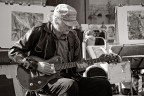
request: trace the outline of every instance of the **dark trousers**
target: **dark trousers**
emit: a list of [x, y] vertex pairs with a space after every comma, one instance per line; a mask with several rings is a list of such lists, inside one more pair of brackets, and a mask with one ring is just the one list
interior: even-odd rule
[[111, 86], [108, 80], [107, 79], [99, 78], [92, 78], [85, 77], [81, 78], [79, 81], [75, 81], [72, 79], [65, 78], [57, 79], [53, 80], [48, 83], [49, 91], [53, 96], [62, 96], [62, 93], [63, 95], [66, 91], [67, 95], [68, 96], [112, 96], [112, 91]]
[[78, 83], [80, 92], [79, 90], [80, 94], [80, 96], [112, 96], [112, 92], [111, 85], [107, 79], [101, 78], [95, 77], [97, 78], [92, 78], [84, 77], [86, 78], [82, 78]]

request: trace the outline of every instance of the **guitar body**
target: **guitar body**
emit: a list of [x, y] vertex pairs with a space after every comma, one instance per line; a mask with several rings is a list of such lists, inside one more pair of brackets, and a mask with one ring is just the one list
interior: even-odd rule
[[[37, 91], [41, 89], [51, 80], [55, 78], [59, 78], [61, 77], [60, 75], [60, 71], [58, 71], [54, 74], [50, 75], [46, 75], [35, 71], [35, 72], [31, 70], [25, 69], [24, 67], [20, 66], [18, 66], [17, 71], [17, 78], [21, 86], [25, 89], [31, 91]], [[51, 59], [46, 61], [47, 60], [43, 60], [40, 58], [36, 57], [32, 57], [32, 58], [38, 60], [36, 61], [49, 62], [51, 64], [55, 64], [56, 67], [58, 63], [59, 64], [61, 63], [60, 59], [61, 60], [59, 56], [57, 56], [52, 58]]]

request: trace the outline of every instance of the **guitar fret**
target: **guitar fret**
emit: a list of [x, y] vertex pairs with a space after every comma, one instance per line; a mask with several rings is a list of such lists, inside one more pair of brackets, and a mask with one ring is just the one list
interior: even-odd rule
[[93, 64], [91, 63], [92, 59], [88, 59], [90, 60], [86, 60], [86, 62], [89, 64]]
[[64, 69], [67, 69], [68, 65], [68, 64], [67, 62], [64, 66]]
[[70, 67], [70, 63], [66, 63], [65, 68], [66, 69], [68, 69]]
[[65, 67], [66, 70], [68, 68], [68, 64], [66, 62]]
[[98, 58], [97, 61], [102, 62], [100, 58]]
[[62, 70], [62, 65], [64, 64], [59, 64], [59, 70]]
[[72, 67], [76, 67], [76, 62], [73, 62], [72, 66], [73, 65]]
[[91, 59], [90, 62], [91, 64], [95, 64], [94, 63], [93, 61], [95, 60]]
[[62, 69], [61, 67], [62, 71], [65, 67], [64, 63], [63, 65], [62, 63]]
[[72, 68], [74, 66], [72, 62], [71, 65]]
[[58, 65], [54, 65], [56, 71], [60, 70], [59, 69]]
[[76, 63], [80, 64], [84, 62], [82, 61], [77, 61]]
[[69, 66], [72, 67], [72, 63], [70, 63]]
[[95, 59], [94, 62], [95, 63], [98, 61]]
[[73, 67], [73, 63], [69, 63], [69, 68], [72, 68]]
[[73, 68], [74, 66], [72, 61], [70, 64], [70, 68]]
[[[62, 66], [61, 70], [62, 68], [62, 70], [65, 69], [65, 65], [63, 63]], [[65, 64], [67, 64], [66, 62]]]

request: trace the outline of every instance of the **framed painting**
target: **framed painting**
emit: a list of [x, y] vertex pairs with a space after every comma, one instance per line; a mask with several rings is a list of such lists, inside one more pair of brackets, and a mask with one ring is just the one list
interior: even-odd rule
[[144, 7], [140, 5], [136, 5], [134, 6], [130, 6], [116, 7], [116, 26], [118, 43], [121, 44], [140, 44], [144, 43]]
[[0, 16], [0, 22], [1, 20], [0, 27], [0, 31], [2, 35], [0, 35], [0, 47], [5, 48], [9, 48], [18, 40], [30, 29], [34, 26], [37, 25], [38, 25], [43, 22], [47, 22], [48, 21], [48, 17], [53, 13], [50, 11], [54, 10], [54, 7], [52, 6], [47, 6], [45, 7], [37, 5], [26, 6], [22, 5], [15, 4], [11, 5], [5, 5], [5, 3], [0, 3], [0, 11], [2, 14]]
[[13, 11], [11, 13], [11, 27], [12, 25], [11, 29], [12, 27], [11, 34], [11, 39], [12, 41], [16, 41], [18, 40], [25, 35], [25, 33], [29, 30], [34, 26], [39, 25], [43, 22], [44, 18], [44, 14], [42, 13], [25, 12]]

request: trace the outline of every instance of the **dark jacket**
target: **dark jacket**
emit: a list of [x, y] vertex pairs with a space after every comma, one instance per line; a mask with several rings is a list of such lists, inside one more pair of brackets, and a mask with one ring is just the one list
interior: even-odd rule
[[[47, 60], [54, 56], [55, 54], [56, 49], [56, 45], [54, 35], [52, 31], [52, 25], [49, 21], [48, 23], [44, 23], [39, 26], [34, 27], [34, 28], [25, 34], [20, 40], [15, 43], [15, 45], [11, 47], [8, 54], [9, 56], [9, 58], [18, 63], [22, 65], [27, 68], [32, 68], [36, 69], [37, 68], [36, 64], [33, 64], [33, 62], [37, 62], [28, 56], [34, 55], [32, 56], [37, 56], [46, 60]], [[76, 61], [81, 59], [81, 55], [80, 42], [76, 33], [73, 29], [72, 31], [70, 31], [68, 35], [69, 57], [69, 61]], [[30, 61], [31, 61], [29, 65], [24, 65], [25, 60]]]

